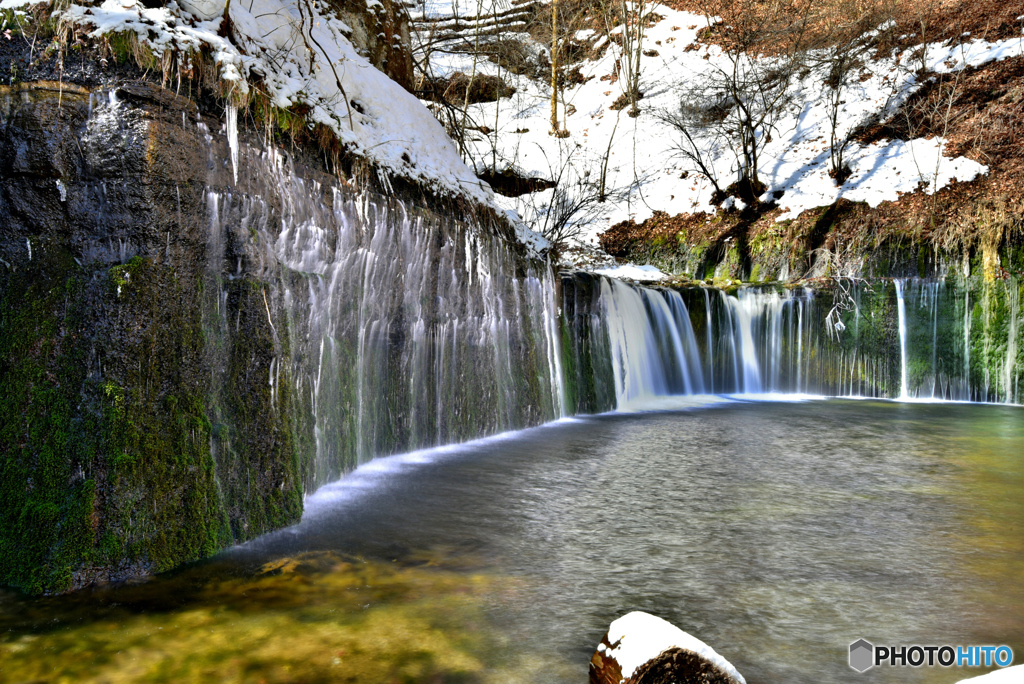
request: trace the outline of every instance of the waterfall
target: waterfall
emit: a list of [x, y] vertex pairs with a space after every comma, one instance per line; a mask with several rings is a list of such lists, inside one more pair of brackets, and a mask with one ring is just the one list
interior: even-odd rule
[[906, 334], [906, 313], [905, 302], [903, 294], [903, 282], [899, 279], [894, 279], [898, 305], [899, 336], [900, 342], [900, 399], [905, 399], [909, 397], [908, 391], [907, 368]]
[[784, 291], [744, 289], [733, 295], [705, 288], [682, 291], [641, 287], [602, 278], [595, 307], [600, 316], [583, 318], [578, 301], [566, 309], [573, 318], [582, 319], [571, 327], [577, 330], [588, 327], [591, 339], [606, 331], [611, 364], [604, 377], [596, 366], [593, 371], [600, 381], [614, 385], [614, 404], [603, 408], [627, 409], [647, 404], [657, 397], [705, 394], [752, 394], [804, 391], [807, 374], [804, 368], [812, 356], [804, 353], [805, 321], [813, 296], [810, 290]]
[[[269, 380], [274, 410], [284, 410], [285, 385], [296, 424], [307, 424], [316, 455], [307, 472], [307, 491], [377, 456], [457, 442], [553, 420], [566, 413], [556, 282], [548, 264], [518, 257], [504, 241], [480, 229], [411, 210], [398, 201], [351, 194], [332, 184], [320, 184], [267, 164], [260, 193], [209, 192], [211, 283], [226, 290], [216, 326], [220, 336], [230, 335], [234, 318], [227, 318], [227, 297], [243, 271], [256, 274], [268, 285], [256, 299], [273, 332], [274, 355]], [[244, 258], [227, 255], [240, 244], [245, 246]]]
[[[269, 412], [288, 419], [302, 443], [303, 477], [307, 491], [377, 456], [463, 441], [581, 413], [666, 407], [678, 396], [787, 394], [1012, 401], [1019, 398], [1019, 299], [1014, 281], [1005, 285], [1006, 294], [948, 288], [940, 282], [911, 279], [870, 283], [854, 280], [829, 289], [745, 286], [729, 292], [701, 286], [680, 289], [640, 286], [591, 274], [555, 274], [549, 262], [526, 258], [490, 231], [411, 209], [399, 201], [353, 194], [327, 179], [322, 183], [293, 173], [282, 162], [246, 149], [245, 189], [209, 191], [206, 285], [215, 293], [205, 319], [214, 354], [237, 354], [242, 317], [265, 316], [264, 355], [259, 366]], [[214, 451], [230, 459], [232, 433], [220, 430]], [[244, 360], [224, 356], [212, 363], [223, 377]], [[219, 407], [231, 402], [220, 396], [213, 401], [211, 423], [220, 424]]]
[[[992, 284], [972, 282], [949, 286], [942, 280], [844, 281], [827, 290], [747, 286], [730, 293], [703, 287], [676, 289], [640, 286], [601, 278], [593, 288], [589, 304], [575, 289], [573, 305], [564, 307], [565, 329], [588, 339], [587, 357], [576, 356], [570, 363], [576, 370], [566, 391], [574, 399], [569, 411], [624, 410], [666, 404], [658, 398], [704, 394], [735, 395], [786, 394], [970, 401], [1019, 402], [1020, 348], [1018, 337], [1021, 314], [1017, 281]], [[610, 364], [604, 365], [593, 358], [606, 335]], [[563, 274], [563, 289], [568, 291], [577, 275]], [[583, 387], [581, 367], [594, 377]], [[983, 297], [971, 293], [985, 287]], [[571, 357], [578, 347], [567, 345]]]
[[738, 330], [739, 341], [733, 340], [734, 358], [738, 359], [742, 370], [742, 382], [737, 386], [737, 391], [751, 393], [761, 393], [763, 385], [754, 343], [753, 324], [761, 302], [754, 298], [745, 296], [741, 299], [729, 297], [726, 300], [731, 307], [735, 322], [732, 332]]
[[1007, 290], [1009, 314], [1007, 346], [1003, 368], [1003, 386], [1004, 392], [1007, 397], [1017, 396], [1019, 389], [1018, 385], [1019, 373], [1017, 369], [1017, 339], [1018, 321], [1020, 317], [1019, 298], [1019, 290], [1015, 288]]

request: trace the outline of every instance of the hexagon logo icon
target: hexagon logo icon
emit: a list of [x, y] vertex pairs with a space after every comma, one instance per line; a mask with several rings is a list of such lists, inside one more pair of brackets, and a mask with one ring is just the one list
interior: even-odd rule
[[873, 666], [873, 652], [874, 648], [871, 643], [863, 639], [859, 639], [849, 645], [849, 666], [859, 672], [864, 672]]

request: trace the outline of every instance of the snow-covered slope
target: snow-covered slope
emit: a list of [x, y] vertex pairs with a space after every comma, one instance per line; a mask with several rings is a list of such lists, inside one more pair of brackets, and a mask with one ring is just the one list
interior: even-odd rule
[[[317, 0], [248, 0], [242, 3], [219, 0], [175, 0], [151, 9], [137, 0], [104, 0], [100, 5], [71, 4], [59, 14], [63, 19], [89, 28], [91, 37], [131, 31], [158, 55], [172, 49], [182, 55], [205, 48], [212, 52], [222, 79], [241, 97], [258, 86], [278, 108], [287, 108], [300, 103], [309, 107], [308, 121], [328, 125], [350, 152], [366, 158], [386, 175], [391, 174], [415, 181], [443, 196], [458, 196], [501, 210], [494, 203], [492, 190], [465, 165], [444, 129], [422, 104], [358, 53], [349, 38], [353, 30], [335, 16], [326, 4]], [[547, 248], [547, 242], [521, 224], [516, 226], [520, 238], [534, 253]], [[5, 9], [25, 5], [25, 0], [3, 0]], [[367, 0], [367, 12], [381, 5], [377, 0]]]
[[[713, 188], [676, 149], [680, 136], [661, 116], [677, 108], [687, 86], [711, 70], [730, 66], [719, 47], [698, 42], [698, 32], [709, 24], [705, 17], [654, 4], [649, 9], [661, 18], [647, 31], [641, 63], [641, 112], [635, 119], [610, 107], [623, 91], [612, 76], [621, 48], [590, 30], [576, 36], [597, 48], [608, 44], [599, 57], [579, 65], [585, 83], [568, 87], [564, 95], [566, 108], [575, 111], [564, 119], [569, 138], [550, 136], [550, 84], [501, 70], [501, 76], [518, 89], [511, 100], [473, 105], [471, 117], [498, 132], [473, 135], [472, 156], [480, 167], [514, 168], [526, 176], [556, 178], [575, 191], [592, 191], [608, 153], [606, 188], [619, 191], [617, 197], [594, 207], [580, 240], [595, 245], [597, 235], [616, 222], [631, 218], [639, 222], [662, 210], [670, 214], [712, 212]], [[790, 84], [789, 101], [760, 157], [759, 174], [769, 193], [780, 194], [781, 220], [793, 218], [807, 209], [829, 205], [839, 198], [875, 205], [919, 189], [931, 193], [955, 180], [968, 181], [987, 171], [986, 167], [965, 157], [949, 158], [943, 155], [945, 141], [938, 137], [849, 144], [846, 156], [853, 175], [839, 188], [829, 176], [830, 132], [826, 65], [804, 71]], [[870, 54], [843, 93], [836, 134], [841, 138], [866, 121], [889, 118], [901, 103], [923, 84], [918, 81], [918, 62], [909, 67], [906, 56]], [[995, 43], [966, 39], [961, 45], [930, 44], [923, 51], [926, 72], [945, 73], [1024, 53], [1024, 39], [1011, 39]], [[710, 134], [696, 139], [707, 155], [723, 188], [738, 178], [737, 158]], [[514, 198], [497, 198], [529, 222], [542, 223], [555, 190]], [[463, 54], [437, 53], [431, 61], [438, 75], [473, 69], [473, 57]], [[495, 75], [500, 71], [492, 62], [476, 60], [476, 72]], [[529, 42], [529, 35], [517, 34], [518, 39]], [[729, 199], [725, 206], [734, 206], [739, 200]]]

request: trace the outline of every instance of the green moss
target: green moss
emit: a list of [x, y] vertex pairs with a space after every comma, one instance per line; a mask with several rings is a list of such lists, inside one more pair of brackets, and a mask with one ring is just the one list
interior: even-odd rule
[[232, 541], [219, 494], [209, 445], [212, 428], [204, 410], [205, 386], [201, 380], [201, 337], [195, 333], [199, 318], [170, 268], [140, 258], [107, 271], [103, 280], [51, 277], [76, 270], [69, 256], [47, 257], [53, 250], [40, 249], [37, 269], [4, 278], [0, 308], [0, 356], [6, 365], [0, 381], [0, 446], [7, 457], [0, 468], [0, 582], [34, 592], [61, 592], [117, 566], [160, 571], [213, 553]]
[[[0, 285], [0, 357], [4, 372], [0, 373], [0, 451], [5, 455], [0, 464], [0, 582], [35, 592], [70, 588], [73, 568], [90, 553], [94, 534], [91, 517], [96, 493], [94, 463], [98, 446], [89, 424], [78, 414], [79, 392], [87, 365], [84, 351], [74, 339], [83, 322], [79, 299], [83, 284], [76, 278], [54, 279], [7, 272]], [[66, 255], [56, 261], [69, 273]]]
[[[125, 607], [89, 606], [81, 610], [81, 619], [5, 635], [0, 645], [5, 677], [13, 681], [121, 682], [126, 681], [262, 681], [278, 683], [341, 682], [377, 683], [541, 681], [555, 672], [558, 680], [572, 677], [573, 663], [533, 655], [526, 661], [509, 654], [497, 624], [489, 617], [487, 607], [495, 598], [515, 589], [507, 578], [441, 569], [433, 556], [421, 568], [348, 559], [329, 553], [312, 553], [268, 562], [253, 576], [232, 577], [204, 583], [186, 573], [160, 582], [163, 592], [175, 592], [174, 607], [162, 610], [132, 610], [130, 599]], [[161, 596], [139, 586], [134, 597]]]
[[207, 399], [210, 421], [205, 424], [216, 451], [216, 470], [223, 494], [233, 539], [244, 540], [297, 521], [301, 515], [304, 465], [316, 446], [297, 440], [295, 426], [302, 422], [296, 412], [292, 395], [293, 383], [289, 375], [287, 326], [273, 329], [267, 316], [266, 283], [253, 279], [238, 279], [210, 289], [215, 293], [222, 287], [228, 290], [225, 317], [238, 328], [233, 334], [216, 323], [219, 319], [212, 310], [207, 312], [207, 323], [213, 348], [226, 368], [222, 389], [218, 387]]

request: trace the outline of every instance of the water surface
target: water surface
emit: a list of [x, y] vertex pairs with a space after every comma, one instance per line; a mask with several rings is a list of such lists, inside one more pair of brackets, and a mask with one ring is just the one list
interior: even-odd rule
[[584, 682], [590, 655], [611, 620], [633, 609], [662, 616], [714, 646], [752, 682], [953, 682], [983, 669], [877, 668], [862, 676], [846, 667], [846, 646], [861, 636], [877, 644], [1008, 644], [1024, 658], [1024, 410], [1017, 407], [830, 400], [780, 403], [734, 401], [692, 410], [583, 418], [474, 444], [378, 461], [311, 497], [302, 523], [168, 576], [135, 585], [104, 588], [67, 597], [27, 600], [8, 594], [0, 602], [0, 679], [154, 681], [192, 677], [234, 681], [451, 681]]

